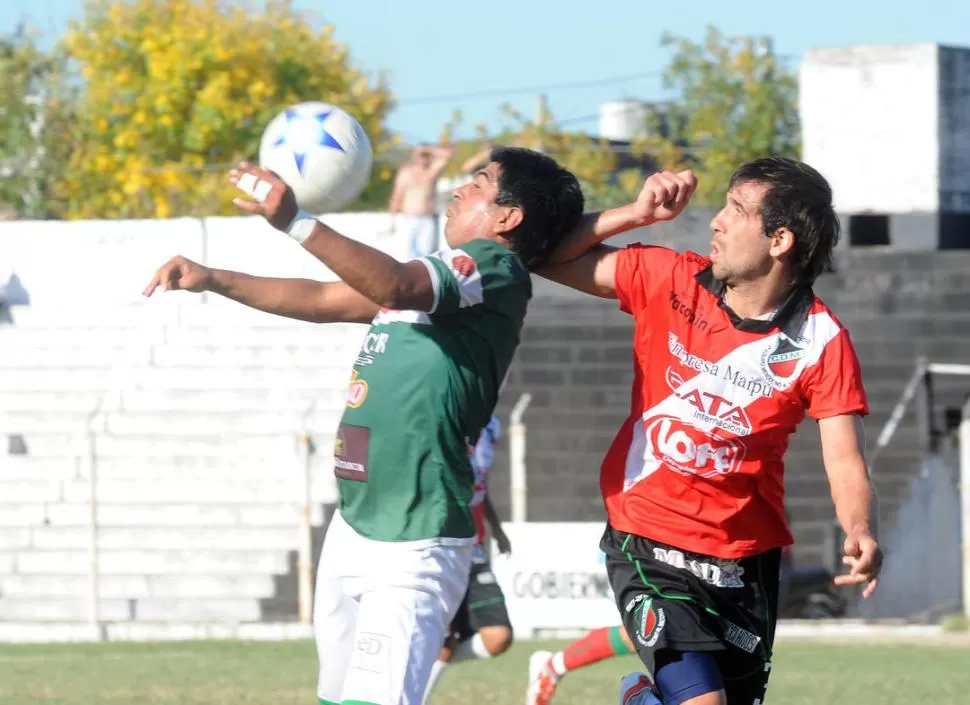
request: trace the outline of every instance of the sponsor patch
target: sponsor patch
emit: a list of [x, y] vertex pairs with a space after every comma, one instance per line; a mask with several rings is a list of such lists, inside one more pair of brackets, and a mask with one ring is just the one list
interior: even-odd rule
[[753, 653], [762, 639], [753, 633], [735, 624], [725, 620], [724, 640], [729, 643], [749, 653]]
[[367, 482], [367, 466], [369, 450], [369, 428], [341, 423], [337, 430], [334, 448], [334, 471], [336, 476], [343, 479], [362, 482]]

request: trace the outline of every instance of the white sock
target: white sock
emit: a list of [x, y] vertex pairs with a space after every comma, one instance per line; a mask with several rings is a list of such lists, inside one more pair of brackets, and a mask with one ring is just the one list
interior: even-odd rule
[[551, 657], [550, 662], [551, 667], [557, 676], [563, 676], [567, 671], [564, 661], [564, 653], [560, 651], [557, 652]]
[[436, 660], [433, 665], [431, 670], [422, 701], [422, 705], [426, 705], [437, 682], [440, 678], [443, 672], [449, 664], [446, 661]]
[[480, 633], [476, 633], [474, 636], [458, 644], [453, 653], [451, 663], [475, 659], [488, 659], [492, 657], [486, 648]]

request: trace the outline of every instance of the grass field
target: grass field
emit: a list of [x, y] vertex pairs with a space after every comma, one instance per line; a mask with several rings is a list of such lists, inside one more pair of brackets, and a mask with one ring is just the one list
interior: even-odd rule
[[[43, 703], [50, 705], [89, 705], [196, 704], [217, 705], [314, 705], [315, 651], [311, 642], [193, 642], [175, 643], [33, 646], [0, 646], [0, 705]], [[778, 646], [767, 701], [772, 705], [840, 705], [844, 703], [964, 705], [970, 701], [970, 646], [935, 644], [856, 644], [828, 645], [789, 642]], [[523, 702], [528, 654], [535, 648], [555, 648], [562, 642], [524, 642], [494, 661], [457, 665], [445, 673], [432, 705], [485, 703], [519, 705]], [[623, 674], [636, 668], [637, 660], [629, 657], [605, 662], [569, 675], [560, 688], [555, 705], [616, 704], [618, 683]]]

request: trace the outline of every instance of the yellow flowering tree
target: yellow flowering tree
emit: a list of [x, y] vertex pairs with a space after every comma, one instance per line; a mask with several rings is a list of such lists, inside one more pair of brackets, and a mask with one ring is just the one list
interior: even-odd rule
[[[347, 47], [335, 41], [331, 24], [317, 29], [286, 0], [269, 0], [258, 14], [222, 0], [88, 0], [82, 19], [71, 26], [63, 43], [83, 81], [75, 132], [75, 150], [59, 187], [67, 218], [160, 217], [233, 213], [231, 187], [226, 184], [225, 169], [240, 159], [256, 160], [262, 129], [281, 109], [300, 101], [321, 100], [341, 106], [362, 122], [379, 158], [392, 141], [384, 122], [394, 102], [383, 77], [372, 79], [351, 65]], [[388, 175], [376, 167], [373, 177], [376, 181]]]

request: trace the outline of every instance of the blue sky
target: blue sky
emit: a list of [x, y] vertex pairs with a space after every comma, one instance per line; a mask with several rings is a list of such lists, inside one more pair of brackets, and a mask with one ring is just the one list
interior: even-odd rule
[[[546, 93], [554, 116], [578, 128], [595, 130], [598, 105], [624, 96], [652, 100], [663, 96], [659, 74], [669, 58], [659, 44], [664, 31], [699, 41], [710, 23], [727, 34], [752, 34], [773, 36], [776, 52], [796, 65], [803, 52], [810, 47], [864, 44], [935, 42], [970, 47], [970, 0], [924, 0], [917, 4], [895, 0], [814, 0], [810, 3], [787, 4], [776, 0], [695, 0], [685, 3], [658, 3], [645, 0], [468, 0], [459, 3], [440, 0], [345, 0], [338, 2], [299, 0], [294, 4], [335, 25], [337, 38], [348, 45], [356, 64], [370, 71], [385, 70], [400, 103], [389, 123], [409, 141], [434, 140], [455, 109], [461, 110], [468, 135], [476, 123], [486, 123], [493, 132], [502, 126], [501, 103], [508, 103], [522, 113], [533, 114], [538, 93]], [[80, 0], [6, 0], [0, 3], [0, 31], [10, 31], [20, 18], [28, 20], [46, 37], [57, 36], [80, 11]]]

